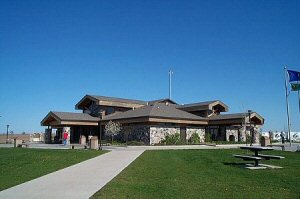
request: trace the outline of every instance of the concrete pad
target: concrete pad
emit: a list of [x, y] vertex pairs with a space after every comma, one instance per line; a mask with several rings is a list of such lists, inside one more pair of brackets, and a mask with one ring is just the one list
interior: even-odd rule
[[100, 189], [111, 180], [125, 168], [140, 155], [145, 151], [143, 150], [133, 150], [129, 151], [112, 151], [107, 153], [80, 163], [58, 171], [52, 173], [16, 186], [2, 191], [0, 193], [0, 198], [18, 199], [20, 198], [25, 199], [53, 199], [57, 198], [72, 199], [81, 199], [88, 198]]
[[266, 168], [275, 169], [280, 169], [284, 167], [282, 167], [273, 165], [263, 164], [259, 164], [259, 166], [268, 167]]
[[267, 167], [262, 166], [258, 165], [257, 167], [253, 166], [255, 165], [253, 164], [248, 163], [247, 165], [246, 163], [244, 168], [252, 170], [256, 170], [267, 169]]
[[256, 170], [267, 169], [278, 169], [283, 168], [283, 167], [272, 165], [262, 164], [258, 164], [257, 168], [256, 166], [255, 168], [254, 164], [245, 164], [245, 168], [252, 170]]

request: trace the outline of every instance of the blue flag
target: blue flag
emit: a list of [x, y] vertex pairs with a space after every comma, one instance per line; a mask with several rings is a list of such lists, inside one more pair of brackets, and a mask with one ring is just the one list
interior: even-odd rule
[[289, 82], [298, 81], [300, 81], [300, 72], [291, 70], [288, 70], [289, 78]]

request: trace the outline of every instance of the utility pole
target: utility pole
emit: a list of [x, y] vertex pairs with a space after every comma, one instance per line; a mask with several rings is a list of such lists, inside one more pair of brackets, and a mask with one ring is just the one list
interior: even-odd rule
[[169, 98], [170, 100], [172, 96], [171, 95], [171, 85], [172, 81], [171, 80], [173, 73], [173, 72], [170, 68], [169, 73]]

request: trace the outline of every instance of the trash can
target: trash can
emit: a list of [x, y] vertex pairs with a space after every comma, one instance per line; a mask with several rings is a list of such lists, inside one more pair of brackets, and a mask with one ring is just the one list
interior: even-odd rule
[[269, 137], [265, 136], [262, 136], [261, 139], [261, 145], [262, 147], [266, 147], [266, 146], [270, 145], [270, 141]]
[[86, 136], [82, 135], [81, 134], [80, 141], [81, 146], [82, 145], [86, 145]]
[[90, 141], [90, 149], [94, 149], [98, 150], [99, 149], [98, 138], [97, 136], [93, 136]]
[[18, 147], [18, 145], [22, 144], [22, 140], [15, 138], [14, 141], [14, 147]]

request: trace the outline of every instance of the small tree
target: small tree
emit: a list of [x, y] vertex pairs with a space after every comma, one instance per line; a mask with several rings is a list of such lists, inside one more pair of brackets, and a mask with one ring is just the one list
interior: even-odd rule
[[121, 130], [121, 124], [117, 122], [109, 121], [105, 126], [105, 132], [109, 135], [111, 136], [111, 141], [113, 144], [113, 137], [118, 134]]

